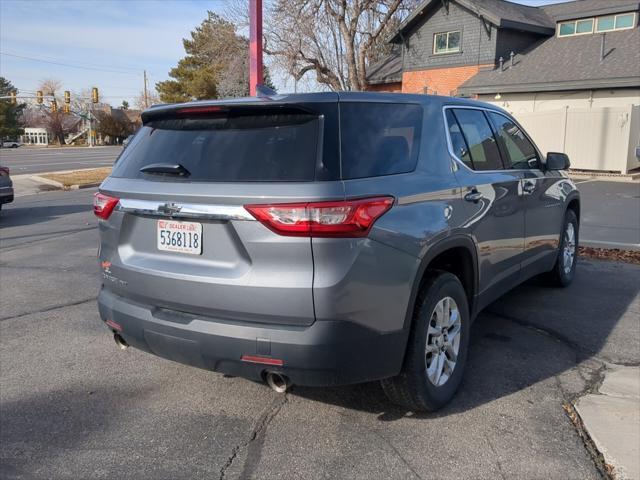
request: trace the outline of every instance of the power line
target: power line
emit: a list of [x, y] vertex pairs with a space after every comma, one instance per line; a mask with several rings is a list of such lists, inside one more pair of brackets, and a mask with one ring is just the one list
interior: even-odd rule
[[74, 68], [88, 70], [107, 72], [120, 74], [127, 75], [140, 76], [140, 74], [136, 73], [111, 69], [78, 65], [42, 59], [28, 56], [13, 54], [5, 52], [0, 51], [0, 55], [3, 55], [18, 58], [45, 63]]

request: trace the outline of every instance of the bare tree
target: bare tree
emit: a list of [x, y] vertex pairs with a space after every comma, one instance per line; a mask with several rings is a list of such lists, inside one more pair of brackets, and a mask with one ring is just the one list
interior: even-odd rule
[[297, 80], [301, 79], [309, 72], [315, 72], [318, 82], [334, 90], [362, 90], [366, 88], [366, 67], [389, 52], [391, 47], [386, 43], [386, 39], [396, 28], [409, 11], [417, 4], [416, 0], [276, 0], [267, 6], [265, 52], [275, 58], [275, 62]]
[[154, 89], [148, 89], [146, 100], [143, 90], [134, 98], [133, 104], [135, 108], [139, 110], [143, 110], [151, 106], [162, 103], [156, 90]]

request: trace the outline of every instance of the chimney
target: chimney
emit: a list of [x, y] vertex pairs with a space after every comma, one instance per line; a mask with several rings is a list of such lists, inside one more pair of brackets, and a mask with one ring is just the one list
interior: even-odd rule
[[504, 70], [503, 67], [504, 60], [502, 56], [499, 59], [499, 63], [501, 73]]

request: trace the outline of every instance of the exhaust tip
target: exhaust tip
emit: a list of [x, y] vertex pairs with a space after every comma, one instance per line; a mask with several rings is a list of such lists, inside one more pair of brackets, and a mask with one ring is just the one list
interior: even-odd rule
[[269, 387], [278, 393], [286, 393], [291, 385], [289, 379], [285, 376], [281, 374], [273, 372], [268, 372], [266, 375], [266, 381]]
[[114, 340], [116, 344], [120, 350], [124, 350], [128, 348], [129, 345], [127, 343], [122, 336], [118, 333], [114, 333]]

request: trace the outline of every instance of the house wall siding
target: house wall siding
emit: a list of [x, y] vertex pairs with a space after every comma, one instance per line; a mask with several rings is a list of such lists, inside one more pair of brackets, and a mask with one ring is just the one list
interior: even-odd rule
[[524, 52], [543, 38], [547, 38], [548, 37], [530, 33], [504, 29], [500, 29], [497, 33], [496, 50], [496, 61], [502, 56], [506, 65], [509, 60], [511, 51], [516, 55], [515, 60], [517, 63], [517, 55]]
[[[452, 66], [490, 64], [495, 63], [496, 53], [497, 29], [488, 22], [486, 27], [490, 28], [490, 35], [488, 35], [481, 19], [469, 10], [451, 1], [448, 12], [442, 5], [426, 15], [427, 19], [413, 31], [405, 35], [403, 71]], [[462, 31], [461, 53], [435, 55], [433, 51], [434, 33], [458, 30]]]

